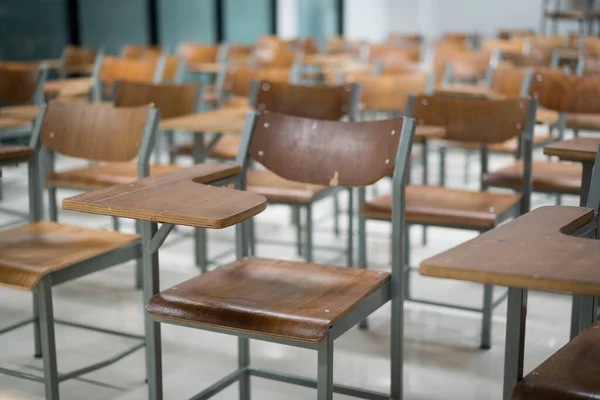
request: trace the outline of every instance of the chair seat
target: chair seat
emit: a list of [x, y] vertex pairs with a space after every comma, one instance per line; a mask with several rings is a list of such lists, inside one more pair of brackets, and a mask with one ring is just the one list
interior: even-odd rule
[[[488, 145], [489, 151], [500, 153], [515, 153], [518, 149], [518, 138], [514, 138], [501, 143]], [[441, 140], [441, 145], [447, 148], [459, 148], [471, 150], [479, 150], [481, 146], [479, 143], [473, 143]], [[539, 147], [552, 142], [556, 140], [556, 136], [550, 135], [535, 135], [533, 138], [533, 147]]]
[[298, 182], [290, 181], [280, 177], [272, 172], [264, 170], [249, 170], [247, 173], [247, 190], [257, 193], [267, 198], [268, 202], [278, 202], [289, 203], [308, 204], [320, 193], [328, 189], [327, 186], [302, 183]]
[[221, 159], [231, 160], [236, 158], [240, 146], [241, 140], [238, 136], [223, 136], [217, 143], [213, 148], [210, 154], [210, 157]]
[[32, 126], [30, 122], [25, 120], [2, 116], [1, 118], [0, 116], [0, 130], [9, 129], [18, 129], [23, 128], [21, 129], [31, 128], [31, 125]]
[[559, 115], [556, 111], [540, 108], [536, 112], [536, 124], [551, 125], [557, 124], [559, 119]]
[[48, 273], [62, 269], [74, 264], [85, 261], [117, 249], [138, 239], [137, 235], [127, 234], [97, 229], [91, 229], [60, 224], [44, 221], [0, 231], [0, 286], [6, 286], [24, 289], [33, 289], [42, 277]]
[[[582, 168], [580, 164], [563, 162], [535, 161], [532, 166], [533, 184], [533, 191], [580, 195], [581, 191], [581, 184]], [[509, 166], [494, 172], [491, 172], [484, 175], [483, 182], [490, 186], [510, 188], [517, 190], [522, 189], [522, 173], [523, 169], [521, 160]]]
[[598, 361], [600, 357], [600, 324], [596, 323], [591, 327], [584, 331], [554, 354], [521, 380], [515, 387], [512, 397], [513, 400], [587, 400], [600, 398], [600, 365]]
[[303, 262], [250, 258], [240, 260], [189, 280], [155, 295], [146, 306], [148, 313], [154, 317], [207, 327], [217, 327], [227, 331], [248, 333], [266, 336], [313, 342], [321, 340], [335, 321], [344, 316], [363, 299], [390, 280], [389, 273], [363, 269], [314, 264]]
[[[81, 190], [94, 190], [128, 183], [138, 179], [138, 171], [136, 163], [104, 163], [87, 167], [74, 169], [61, 172], [54, 172], [47, 175], [46, 184], [50, 187], [65, 188]], [[182, 167], [175, 165], [150, 165], [150, 175], [156, 175], [176, 171]]]
[[600, 131], [600, 114], [567, 114], [566, 119], [566, 126], [568, 129], [585, 130]]
[[[410, 185], [406, 189], [406, 219], [408, 223], [459, 227], [479, 229], [492, 229], [503, 215], [519, 202], [521, 196], [517, 194], [504, 194], [451, 189], [443, 187]], [[365, 203], [360, 210], [361, 216], [370, 219], [391, 220], [392, 214], [392, 195], [388, 194], [374, 199]]]

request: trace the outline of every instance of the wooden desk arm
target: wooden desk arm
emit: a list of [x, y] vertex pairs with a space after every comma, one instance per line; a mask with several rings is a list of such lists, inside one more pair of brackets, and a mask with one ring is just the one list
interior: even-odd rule
[[34, 150], [31, 148], [26, 146], [6, 145], [0, 145], [0, 165], [13, 164], [30, 161], [29, 160], [34, 153]]
[[591, 209], [580, 207], [551, 206], [539, 208], [515, 220], [485, 233], [461, 245], [423, 261], [420, 265], [421, 275], [485, 283], [494, 285], [586, 295], [600, 296], [600, 241], [576, 237], [567, 235], [593, 220], [595, 212]]
[[142, 220], [204, 228], [220, 229], [236, 224], [261, 212], [266, 208], [266, 199], [261, 195], [221, 187], [209, 186], [204, 184], [217, 180], [233, 176], [240, 172], [240, 166], [220, 163], [200, 164], [171, 173], [153, 176], [126, 184], [82, 194], [63, 200], [63, 209], [68, 210]]

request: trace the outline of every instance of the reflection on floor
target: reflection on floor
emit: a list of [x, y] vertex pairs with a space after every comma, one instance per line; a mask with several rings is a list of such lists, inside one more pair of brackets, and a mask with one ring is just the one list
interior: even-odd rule
[[[478, 314], [408, 303], [406, 309], [405, 348], [405, 398], [416, 400], [500, 399], [504, 348], [505, 303], [494, 312], [492, 349], [485, 351], [479, 350], [480, 318]], [[128, 263], [55, 288], [55, 317], [137, 333], [142, 333], [142, 295], [134, 287], [133, 263]], [[234, 337], [166, 325], [163, 329], [164, 380], [166, 400], [188, 398], [236, 367], [236, 345]], [[384, 307], [374, 314], [368, 331], [353, 329], [335, 342], [334, 381], [385, 392], [389, 386], [389, 307]], [[139, 351], [114, 365], [61, 384], [61, 400], [146, 399], [146, 393], [143, 352]], [[571, 300], [567, 296], [532, 292], [529, 303], [526, 357], [527, 371], [567, 342]], [[60, 371], [69, 371], [118, 351], [128, 345], [127, 340], [58, 325], [56, 332]], [[198, 271], [193, 264], [193, 249], [190, 229], [179, 228], [169, 237], [160, 254], [161, 286], [165, 288], [196, 275]], [[316, 375], [316, 352], [255, 341], [251, 345], [253, 365], [308, 376]], [[465, 305], [480, 306], [483, 288], [479, 285], [419, 277], [414, 273], [412, 287], [414, 295], [430, 299], [453, 301]], [[42, 362], [33, 358], [32, 328], [26, 327], [0, 337], [0, 365], [31, 372], [41, 372]], [[412, 263], [472, 238], [475, 233], [456, 230], [429, 228], [429, 245], [421, 246], [421, 227], [412, 227]], [[273, 206], [257, 218], [258, 238], [293, 241], [294, 233], [289, 208]], [[5, 169], [3, 178], [4, 198], [0, 206], [26, 212], [27, 204], [26, 167]], [[0, 327], [30, 316], [32, 311], [30, 293], [0, 288]], [[316, 396], [314, 390], [253, 378], [252, 383], [253, 399], [310, 399]], [[368, 246], [369, 264], [372, 268], [389, 269], [389, 224], [372, 222], [368, 224], [369, 240]], [[44, 399], [43, 385], [0, 375], [0, 400]], [[315, 208], [315, 244], [344, 247], [344, 233], [339, 238], [333, 235], [330, 200], [325, 200]], [[209, 250], [212, 256], [227, 253], [220, 260], [224, 262], [233, 259], [234, 229], [210, 232]], [[106, 217], [61, 211], [61, 222], [110, 229], [111, 221]], [[448, 156], [448, 185], [454, 187], [464, 187], [462, 169], [465, 155], [451, 152]], [[295, 248], [261, 242], [258, 247], [259, 256], [295, 259]], [[337, 257], [339, 262], [346, 262], [330, 251], [315, 250], [315, 260], [323, 263]], [[533, 200], [534, 207], [555, 202], [553, 197], [537, 194]], [[235, 384], [215, 399], [233, 399], [238, 396]], [[512, 162], [510, 158], [494, 156], [490, 169]], [[437, 180], [436, 156], [430, 156], [431, 180]], [[61, 158], [57, 161], [60, 168], [76, 165], [73, 160]], [[469, 187], [476, 189], [478, 180], [474, 166]], [[562, 203], [575, 205], [578, 199], [566, 196]], [[124, 230], [133, 231], [133, 221], [123, 221]], [[416, 183], [421, 175], [419, 165], [413, 171]], [[69, 197], [75, 192], [59, 191], [59, 198]], [[388, 190], [388, 183], [378, 185], [380, 194]], [[1, 213], [0, 221], [5, 222], [14, 218]], [[335, 395], [336, 400], [349, 397]], [[497, 288], [496, 297], [504, 290]]]

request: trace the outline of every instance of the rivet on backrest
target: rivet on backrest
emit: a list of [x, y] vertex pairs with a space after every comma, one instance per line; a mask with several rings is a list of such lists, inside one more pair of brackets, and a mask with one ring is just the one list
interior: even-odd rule
[[270, 87], [271, 86], [267, 83], [263, 83], [262, 88], [263, 91], [268, 91]]
[[261, 112], [265, 111], [265, 105], [263, 103], [259, 103], [257, 108], [259, 112]]
[[428, 104], [428, 103], [427, 99], [422, 99], [422, 104], [423, 106], [427, 106]]
[[522, 127], [523, 126], [519, 123], [517, 123], [517, 129], [521, 129]]
[[269, 127], [269, 123], [265, 122], [263, 126], [265, 127], [263, 128], [268, 128]]
[[395, 135], [395, 130], [392, 130], [391, 133], [391, 135]]
[[261, 149], [259, 152], [258, 150], [258, 155], [262, 157], [264, 154], [264, 153]]
[[541, 82], [543, 79], [542, 75], [540, 74], [539, 73], [536, 77], [537, 81]]
[[390, 160], [389, 159], [385, 159], [385, 164], [389, 164], [390, 162]]
[[49, 136], [50, 138], [54, 138], [54, 132], [50, 132]]

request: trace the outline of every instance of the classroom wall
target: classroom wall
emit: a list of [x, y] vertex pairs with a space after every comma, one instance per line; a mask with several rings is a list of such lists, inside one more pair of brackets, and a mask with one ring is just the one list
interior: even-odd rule
[[174, 52], [179, 43], [183, 41], [191, 41], [201, 43], [213, 43], [216, 41], [214, 24], [215, 12], [215, 4], [214, 0], [158, 0], [158, 8], [159, 40], [169, 51]]
[[60, 55], [64, 47], [68, 42], [68, 21], [66, 0], [0, 0], [0, 59], [25, 60], [56, 58]]
[[255, 43], [259, 36], [271, 34], [272, 24], [272, 13], [270, 0], [225, 0], [223, 5], [224, 9], [224, 39], [226, 42], [242, 44], [251, 44]]
[[119, 54], [124, 43], [137, 44], [147, 44], [149, 40], [149, 27], [147, 21], [148, 10], [146, 0], [79, 0], [79, 12], [81, 45], [89, 47], [96, 47], [103, 46], [106, 54]]

